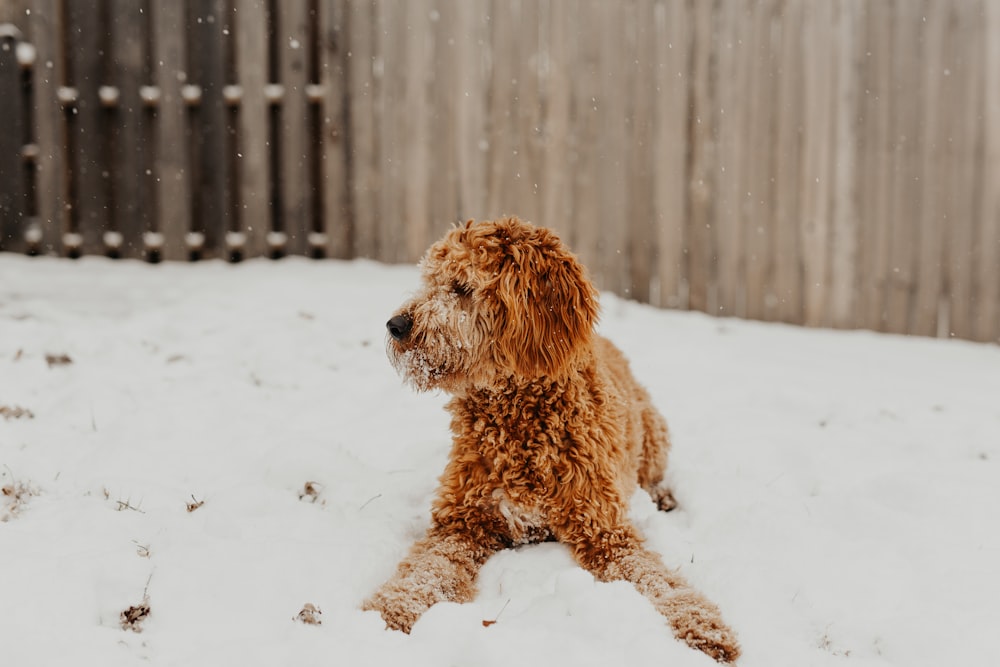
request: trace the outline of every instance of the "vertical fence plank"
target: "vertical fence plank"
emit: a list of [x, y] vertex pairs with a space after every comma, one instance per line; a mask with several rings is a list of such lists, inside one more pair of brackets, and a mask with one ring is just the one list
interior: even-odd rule
[[785, 321], [807, 321], [812, 326], [823, 326], [828, 322], [831, 273], [829, 263], [832, 188], [834, 183], [836, 100], [837, 79], [844, 73], [837, 70], [837, 33], [832, 29], [835, 19], [833, 3], [807, 3], [803, 5], [804, 13], [802, 61], [805, 65], [804, 89], [805, 103], [802, 115], [804, 163], [800, 178], [789, 176], [790, 180], [798, 182], [802, 192], [801, 229], [801, 247], [798, 252], [790, 248], [792, 256], [800, 255], [803, 309]]
[[306, 91], [308, 80], [308, 15], [306, 0], [285, 0], [275, 3], [277, 15], [276, 47], [279, 59], [278, 72], [284, 91], [280, 107], [280, 136], [277, 140], [280, 152], [280, 173], [272, 175], [278, 179], [281, 195], [281, 228], [287, 235], [287, 251], [292, 254], [304, 254], [307, 248], [307, 239], [312, 219], [309, 170], [310, 160], [310, 149], [307, 133], [309, 125]]
[[[416, 261], [426, 249], [433, 215], [431, 211], [435, 199], [447, 197], [448, 191], [442, 187], [447, 171], [442, 154], [454, 146], [449, 128], [444, 131], [436, 131], [434, 115], [449, 114], [449, 106], [436, 108], [432, 90], [447, 80], [447, 71], [437, 71], [436, 51], [447, 48], [440, 40], [441, 13], [425, 0], [414, 0], [406, 3], [405, 22], [401, 27], [406, 36], [405, 47], [397, 67], [402, 76], [403, 99], [394, 106], [397, 126], [402, 129], [396, 152], [399, 162], [398, 181], [392, 186], [403, 196], [398, 202], [399, 237], [397, 257], [405, 262]], [[432, 154], [429, 143], [440, 142], [440, 150]], [[430, 196], [433, 186], [435, 197]]]
[[398, 262], [404, 261], [406, 233], [402, 203], [401, 187], [403, 178], [405, 135], [412, 122], [403, 112], [410, 113], [405, 107], [405, 55], [410, 36], [407, 26], [406, 12], [409, 4], [396, 6], [383, 2], [375, 2], [375, 30], [381, 37], [375, 51], [375, 65], [380, 71], [380, 84], [375, 99], [378, 112], [376, 130], [378, 138], [377, 152], [373, 157], [373, 167], [379, 175], [379, 185], [375, 193], [375, 217], [372, 222], [378, 227], [378, 257], [386, 261]]
[[686, 285], [684, 271], [684, 249], [683, 232], [685, 224], [688, 192], [687, 169], [687, 142], [690, 80], [689, 53], [691, 20], [687, 3], [672, 2], [654, 5], [654, 21], [657, 37], [654, 45], [657, 68], [655, 79], [656, 111], [652, 137], [655, 222], [657, 231], [657, 264], [656, 287], [659, 305], [671, 307], [687, 307]]
[[510, 15], [521, 6], [520, 0], [515, 0], [509, 4], [509, 11], [500, 10], [494, 1], [489, 4], [490, 24], [491, 65], [487, 85], [487, 95], [490, 100], [486, 120], [488, 131], [487, 148], [487, 188], [488, 198], [486, 203], [487, 217], [493, 217], [509, 213], [505, 208], [503, 196], [508, 190], [508, 174], [514, 171], [510, 159], [517, 149], [512, 143], [516, 140], [511, 124], [510, 87], [516, 79], [516, 70], [511, 61], [516, 47], [516, 30], [511, 24], [513, 20]]
[[572, 225], [570, 133], [571, 75], [572, 60], [568, 33], [571, 28], [569, 13], [572, 9], [565, 0], [551, 0], [542, 7], [546, 21], [539, 32], [539, 66], [545, 71], [542, 79], [541, 102], [546, 110], [545, 125], [538, 140], [540, 144], [539, 166], [543, 181], [538, 196], [539, 224], [558, 228], [567, 238]]
[[986, 38], [984, 71], [985, 75], [983, 110], [983, 161], [979, 179], [979, 209], [978, 240], [975, 257], [977, 290], [976, 295], [977, 316], [974, 334], [975, 340], [1000, 342], [1000, 188], [995, 187], [995, 180], [1000, 172], [1000, 37], [1000, 4], [986, 1], [984, 8]]
[[630, 125], [627, 140], [626, 186], [627, 190], [621, 213], [625, 217], [622, 226], [626, 231], [626, 244], [622, 250], [628, 264], [628, 279], [624, 286], [624, 294], [643, 303], [650, 300], [653, 264], [655, 255], [654, 228], [652, 150], [651, 144], [655, 91], [651, 85], [655, 70], [653, 42], [654, 38], [653, 5], [652, 0], [639, 0], [626, 17], [626, 31], [629, 48], [626, 54], [627, 68], [633, 70], [633, 81], [629, 83], [631, 106], [627, 112]]
[[709, 309], [709, 297], [714, 281], [714, 259], [712, 255], [712, 219], [714, 215], [714, 190], [717, 165], [715, 153], [715, 110], [717, 105], [711, 85], [714, 66], [714, 9], [712, 3], [694, 3], [692, 60], [690, 64], [692, 78], [691, 99], [689, 170], [688, 181], [689, 192], [685, 239], [686, 259], [686, 272], [689, 283], [689, 308], [705, 311]]
[[428, 158], [423, 168], [427, 171], [429, 196], [423, 226], [423, 236], [414, 240], [410, 253], [419, 258], [426, 248], [428, 238], [435, 238], [457, 220], [458, 193], [456, 120], [455, 103], [459, 97], [457, 60], [466, 54], [458, 52], [456, 0], [440, 0], [427, 8], [428, 15], [429, 52], [427, 56], [431, 74], [428, 82], [427, 101], [429, 117], [427, 122], [428, 134], [421, 148]]
[[[625, 252], [627, 248], [625, 233], [628, 227], [622, 219], [625, 210], [626, 188], [626, 161], [627, 123], [624, 91], [628, 91], [628, 81], [624, 71], [633, 69], [633, 63], [626, 59], [624, 11], [608, 3], [601, 3], [594, 17], [600, 27], [600, 48], [599, 85], [595, 93], [600, 121], [598, 174], [599, 202], [599, 218], [596, 222], [600, 230], [598, 246], [603, 286], [621, 295], [627, 283]], [[607, 83], [618, 78], [621, 91]]]
[[187, 34], [191, 42], [188, 48], [188, 67], [194, 84], [200, 87], [200, 101], [193, 109], [191, 120], [194, 125], [191, 136], [193, 203], [194, 213], [193, 228], [204, 235], [204, 251], [192, 246], [190, 250], [206, 256], [217, 256], [222, 253], [225, 235], [231, 228], [228, 188], [230, 167], [228, 156], [227, 117], [223, 91], [226, 82], [224, 61], [225, 57], [223, 34], [225, 17], [223, 0], [191, 0]]
[[[521, 53], [517, 62], [516, 111], [515, 125], [518, 138], [518, 152], [515, 163], [514, 195], [525, 218], [543, 224], [542, 192], [549, 186], [549, 175], [543, 172], [544, 138], [549, 130], [551, 122], [548, 107], [545, 103], [545, 95], [550, 77], [550, 71], [545, 60], [547, 50], [544, 37], [550, 33], [551, 2], [523, 2], [520, 17], [521, 34], [520, 35]], [[558, 229], [562, 221], [555, 221]]]
[[379, 101], [384, 58], [376, 53], [379, 37], [375, 0], [360, 0], [347, 4], [347, 63], [349, 128], [349, 192], [355, 220], [354, 250], [357, 257], [378, 257], [379, 221], [377, 201], [382, 171], [378, 165], [381, 135], [378, 130], [381, 124], [382, 107]]
[[319, 4], [320, 48], [320, 80], [323, 90], [321, 135], [317, 149], [322, 151], [323, 226], [328, 240], [325, 255], [335, 258], [349, 258], [352, 254], [352, 240], [353, 220], [348, 191], [348, 131], [346, 109], [347, 99], [347, 33], [345, 0], [322, 0]]
[[912, 332], [932, 336], [947, 328], [947, 321], [938, 316], [947, 314], [941, 311], [943, 282], [944, 236], [948, 222], [946, 183], [948, 179], [945, 163], [945, 153], [952, 130], [953, 119], [936, 103], [954, 93], [950, 86], [950, 81], [944, 74], [946, 60], [947, 4], [930, 2], [927, 8], [925, 36], [925, 57], [929, 67], [923, 68], [924, 73], [921, 100], [926, 112], [923, 124], [924, 131], [920, 138], [923, 145], [920, 178], [922, 184], [920, 214], [917, 231], [920, 272], [917, 276]]
[[829, 139], [825, 131], [830, 111], [829, 87], [832, 83], [832, 73], [829, 68], [831, 45], [828, 22], [810, 20], [809, 8], [829, 8], [829, 3], [813, 4], [792, 0], [785, 4], [780, 23], [780, 38], [777, 45], [776, 92], [776, 116], [774, 154], [774, 262], [773, 285], [775, 319], [786, 322], [797, 322], [823, 308], [821, 303], [812, 311], [805, 311], [806, 296], [817, 291], [816, 283], [825, 280], [823, 256], [826, 217], [825, 198], [826, 175], [823, 171]]
[[743, 190], [746, 194], [745, 205], [742, 209], [742, 223], [745, 227], [746, 314], [753, 319], [772, 319], [775, 302], [773, 291], [773, 223], [771, 195], [771, 166], [773, 143], [774, 56], [772, 43], [774, 0], [768, 0], [755, 6], [751, 22], [747, 27], [747, 36], [750, 46], [744, 74], [750, 93], [747, 97], [744, 135], [749, 146], [744, 156], [745, 162], [741, 171], [746, 179]]
[[[570, 144], [573, 168], [572, 187], [573, 213], [570, 226], [571, 243], [590, 270], [592, 276], [599, 285], [603, 285], [603, 268], [600, 264], [598, 247], [600, 229], [599, 164], [601, 159], [596, 148], [602, 128], [596, 104], [596, 94], [600, 84], [600, 53], [596, 39], [591, 38], [596, 12], [600, 3], [594, 0], [584, 0], [576, 5], [578, 11], [572, 19], [571, 46], [574, 61], [572, 87]], [[502, 48], [497, 43], [495, 49]]]
[[265, 97], [265, 88], [268, 83], [268, 13], [266, 0], [247, 0], [239, 5], [238, 11], [234, 12], [236, 80], [242, 91], [238, 120], [237, 157], [239, 201], [237, 229], [246, 235], [246, 253], [250, 256], [259, 256], [267, 253], [266, 239], [272, 225], [270, 193], [269, 124], [269, 107]]
[[728, 0], [722, 4], [716, 21], [717, 45], [718, 106], [717, 157], [718, 166], [714, 223], [716, 244], [717, 284], [715, 314], [723, 316], [740, 316], [745, 312], [744, 257], [743, 252], [745, 227], [740, 223], [742, 209], [745, 204], [744, 176], [742, 172], [747, 139], [743, 132], [742, 120], [745, 114], [745, 101], [750, 92], [745, 78], [741, 74], [749, 55], [745, 32], [749, 12], [743, 0]]
[[4, 127], [0, 135], [0, 250], [22, 252], [28, 248], [25, 241], [26, 215], [26, 174], [21, 154], [27, 132], [26, 106], [24, 97], [27, 93], [22, 85], [21, 72], [16, 53], [20, 37], [19, 32], [9, 29], [11, 24], [0, 24], [0, 121]]
[[834, 155], [830, 247], [830, 277], [827, 284], [829, 295], [828, 324], [843, 329], [853, 325], [857, 302], [858, 276], [858, 239], [860, 214], [855, 178], [859, 166], [858, 153], [860, 105], [862, 93], [859, 74], [864, 64], [863, 40], [858, 37], [863, 34], [864, 0], [846, 0], [837, 7], [835, 30], [839, 47], [836, 54], [838, 75], [836, 85]]
[[140, 257], [143, 252], [141, 234], [148, 228], [147, 211], [141, 190], [144, 159], [143, 110], [138, 91], [144, 76], [143, 31], [143, 12], [145, 3], [132, 0], [110, 0], [109, 5], [110, 54], [108, 83], [117, 90], [118, 102], [109, 113], [110, 127], [108, 133], [112, 194], [109, 227], [122, 234], [122, 246], [118, 252], [124, 257]]
[[859, 311], [855, 322], [866, 328], [878, 330], [883, 328], [885, 300], [884, 276], [888, 253], [888, 227], [889, 213], [887, 193], [892, 164], [890, 145], [891, 129], [890, 120], [891, 80], [891, 41], [884, 38], [892, 29], [894, 14], [889, 3], [867, 3], [864, 38], [865, 66], [861, 83], [865, 92], [862, 100], [859, 147], [861, 151], [857, 181], [859, 190], [860, 216], [864, 222], [859, 237]]
[[920, 169], [921, 157], [926, 149], [922, 142], [920, 128], [924, 122], [920, 104], [914, 104], [904, 97], [908, 94], [921, 94], [919, 73], [925, 63], [921, 47], [924, 30], [923, 9], [919, 3], [901, 3], [896, 9], [892, 40], [893, 91], [890, 103], [891, 123], [892, 167], [887, 190], [889, 217], [882, 223], [887, 225], [889, 238], [888, 259], [882, 279], [886, 287], [885, 329], [889, 331], [908, 331], [911, 325], [916, 267], [917, 248], [911, 226], [919, 214], [919, 198], [921, 187]]
[[487, 216], [486, 156], [489, 147], [486, 126], [487, 100], [486, 96], [488, 79], [487, 64], [491, 56], [489, 34], [489, 0], [465, 0], [455, 3], [456, 25], [454, 38], [457, 45], [456, 86], [454, 103], [458, 189], [457, 218], [462, 220]]
[[977, 150], [982, 140], [982, 93], [985, 81], [982, 64], [984, 37], [982, 29], [984, 9], [980, 0], [960, 0], [953, 4], [948, 24], [948, 46], [945, 75], [955, 93], [947, 97], [954, 105], [953, 118], [946, 153], [947, 158], [948, 226], [945, 266], [948, 289], [949, 317], [948, 335], [971, 339], [975, 332], [975, 248], [978, 243], [975, 220], [982, 215], [978, 205], [976, 176], [981, 167], [977, 160]]
[[540, 38], [543, 33], [547, 33], [548, 12], [543, 12], [542, 2], [521, 2], [513, 28], [516, 33], [517, 54], [512, 58], [514, 77], [510, 90], [512, 97], [512, 128], [517, 138], [515, 145], [516, 154], [512, 156], [513, 176], [510, 180], [511, 198], [507, 213], [516, 213], [529, 220], [541, 223], [541, 210], [539, 192], [547, 186], [548, 177], [541, 172], [541, 152], [542, 138], [548, 127], [547, 109], [543, 108], [541, 95], [547, 78], [545, 66], [541, 60], [543, 49]]
[[153, 46], [156, 84], [161, 94], [156, 113], [155, 152], [157, 183], [156, 193], [157, 229], [163, 237], [162, 259], [175, 260], [184, 259], [188, 255], [184, 237], [191, 230], [191, 172], [189, 168], [188, 135], [185, 109], [181, 91], [187, 80], [187, 70], [184, 58], [186, 14], [185, 5], [174, 0], [151, 0], [152, 25], [156, 26], [153, 36]]
[[65, 80], [65, 64], [64, 23], [59, 0], [34, 0], [30, 20], [31, 32], [37, 56], [33, 72], [35, 137], [39, 150], [36, 166], [36, 189], [37, 213], [42, 236], [40, 246], [44, 252], [53, 252], [59, 248], [63, 234], [70, 230], [67, 209], [68, 198], [66, 172], [67, 165], [65, 116], [58, 98], [58, 90]]
[[71, 84], [77, 91], [76, 101], [69, 114], [69, 131], [71, 151], [72, 222], [74, 231], [79, 234], [81, 243], [78, 250], [84, 254], [102, 254], [104, 250], [102, 234], [108, 215], [108, 174], [105, 163], [104, 130], [104, 115], [99, 96], [103, 73], [102, 53], [105, 47], [103, 43], [105, 17], [87, 3], [67, 2], [67, 40], [70, 57], [68, 70]]

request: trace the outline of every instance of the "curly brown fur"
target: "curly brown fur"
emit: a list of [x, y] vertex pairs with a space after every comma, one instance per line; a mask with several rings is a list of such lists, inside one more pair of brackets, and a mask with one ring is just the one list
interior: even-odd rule
[[640, 534], [627, 517], [628, 501], [638, 483], [665, 510], [676, 504], [663, 482], [670, 444], [666, 424], [632, 374], [623, 355], [607, 340], [592, 332], [598, 316], [598, 295], [578, 261], [551, 231], [509, 218], [458, 226], [430, 248], [422, 263], [423, 289], [389, 320], [388, 356], [402, 377], [418, 390], [441, 389], [449, 392], [453, 444], [432, 511], [432, 526], [400, 564], [395, 575], [365, 602], [364, 608], [378, 610], [388, 626], [408, 632], [424, 610], [439, 601], [465, 602], [474, 597], [476, 573], [489, 556], [504, 548], [554, 538], [567, 545], [579, 563], [601, 581], [628, 580], [661, 612], [677, 637], [721, 662], [734, 661], [741, 653], [734, 634], [722, 620], [718, 608], [662, 563], [658, 555], [643, 546]]

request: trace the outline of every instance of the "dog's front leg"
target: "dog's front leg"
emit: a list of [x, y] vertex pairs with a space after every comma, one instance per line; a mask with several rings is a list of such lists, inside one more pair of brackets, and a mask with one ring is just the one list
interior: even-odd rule
[[657, 554], [645, 548], [635, 528], [627, 524], [603, 528], [596, 522], [585, 521], [564, 527], [559, 532], [558, 538], [570, 546], [578, 562], [601, 581], [625, 580], [631, 582], [667, 620], [675, 635], [691, 646], [704, 652], [718, 661], [726, 663], [735, 661], [741, 652], [734, 632], [723, 622], [719, 608], [694, 589], [678, 574], [668, 569]]
[[497, 549], [495, 545], [479, 543], [468, 534], [435, 526], [427, 532], [427, 536], [415, 543], [408, 554], [400, 563], [394, 576], [379, 588], [363, 605], [364, 610], [378, 610], [388, 627], [409, 633], [413, 625], [425, 611], [437, 602], [469, 602], [475, 594], [475, 578], [481, 566]]

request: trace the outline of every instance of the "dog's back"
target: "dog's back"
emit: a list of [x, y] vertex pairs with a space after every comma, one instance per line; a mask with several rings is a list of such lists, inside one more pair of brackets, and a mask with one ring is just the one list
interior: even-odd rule
[[624, 354], [609, 340], [601, 336], [595, 336], [595, 358], [601, 372], [605, 373], [619, 396], [626, 404], [624, 414], [628, 459], [622, 462], [622, 482], [630, 486], [636, 483], [648, 492], [662, 510], [671, 510], [676, 504], [664, 481], [670, 442], [666, 421], [652, 403], [649, 393], [635, 378]]

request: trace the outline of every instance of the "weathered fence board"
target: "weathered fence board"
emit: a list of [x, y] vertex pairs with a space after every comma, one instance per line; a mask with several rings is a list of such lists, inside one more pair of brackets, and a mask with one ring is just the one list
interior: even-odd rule
[[[946, 241], [947, 255], [945, 261], [947, 280], [944, 290], [949, 295], [948, 334], [963, 338], [973, 337], [975, 329], [975, 265], [976, 225], [967, 223], [978, 219], [978, 189], [984, 186], [978, 182], [976, 176], [981, 167], [979, 145], [983, 130], [982, 95], [985, 83], [983, 63], [985, 40], [980, 26], [983, 10], [981, 0], [964, 0], [954, 7], [948, 18], [949, 32], [944, 75], [951, 85], [948, 97], [955, 105], [950, 134], [948, 138], [945, 187], [951, 196]], [[996, 181], [984, 187], [997, 187]]]
[[64, 240], [71, 254], [102, 254], [105, 250], [102, 232], [108, 222], [109, 210], [108, 202], [109, 182], [103, 137], [107, 126], [104, 121], [99, 94], [104, 64], [101, 55], [107, 47], [103, 28], [108, 16], [87, 3], [71, 2], [66, 4], [67, 15], [66, 38], [69, 52], [67, 78], [72, 104], [68, 106], [68, 125], [71, 183], [71, 234]]
[[154, 81], [158, 91], [155, 143], [154, 149], [157, 178], [156, 202], [157, 206], [157, 225], [153, 228], [155, 241], [149, 250], [167, 260], [176, 260], [188, 257], [187, 236], [191, 229], [192, 193], [187, 118], [182, 92], [187, 80], [184, 46], [185, 18], [183, 4], [168, 0], [151, 0], [152, 23], [158, 27], [151, 37], [155, 64]]
[[[21, 96], [0, 93], [0, 116], [4, 121], [0, 135], [0, 244], [15, 251], [23, 252], [25, 248], [24, 232], [27, 220], [26, 201], [26, 182], [22, 156], [22, 151], [27, 133], [28, 121]], [[20, 34], [9, 24], [0, 26], [0, 91], [21, 89], [22, 71], [17, 55]]]
[[22, 36], [4, 40], [23, 56], [0, 60], [0, 121], [6, 130], [0, 142], [4, 250], [176, 259], [302, 254], [412, 262], [450, 223], [515, 213], [559, 230], [605, 289], [655, 304], [758, 319], [992, 340], [1000, 340], [1000, 78], [1000, 9], [987, 0], [889, 2], [781, 0], [627, 0], [619, 4], [593, 0], [289, 0], [97, 0], [89, 3], [19, 0], [0, 9]]
[[321, 135], [318, 140], [322, 174], [321, 183], [322, 209], [317, 215], [326, 235], [325, 255], [334, 258], [347, 258], [352, 256], [351, 213], [348, 187], [347, 110], [347, 31], [346, 0], [322, 0], [319, 4], [319, 75], [323, 93]]
[[891, 34], [893, 22], [892, 7], [887, 3], [870, 3], [865, 24], [864, 41], [866, 65], [862, 70], [861, 86], [865, 92], [860, 109], [860, 135], [858, 144], [861, 158], [858, 173], [858, 182], [865, 184], [860, 193], [860, 218], [868, 223], [862, 226], [858, 267], [859, 305], [857, 320], [863, 327], [884, 331], [885, 266], [887, 262], [890, 213], [888, 205], [889, 180], [892, 172], [890, 106], [893, 95], [890, 51], [891, 43], [887, 36]]
[[33, 249], [42, 252], [58, 252], [62, 247], [62, 235], [68, 231], [68, 180], [66, 176], [67, 159], [64, 114], [58, 95], [59, 88], [65, 80], [65, 59], [63, 33], [63, 21], [58, 0], [37, 0], [33, 5], [28, 24], [36, 54], [32, 75], [34, 126], [34, 140], [38, 150], [36, 161], [36, 189], [37, 225], [32, 231]]
[[837, 109], [833, 140], [835, 145], [831, 197], [831, 233], [828, 239], [830, 252], [830, 268], [827, 305], [828, 325], [843, 328], [854, 326], [858, 297], [859, 280], [856, 271], [859, 257], [860, 215], [859, 193], [862, 189], [858, 181], [860, 162], [856, 147], [860, 144], [858, 110], [863, 93], [853, 73], [863, 70], [865, 59], [862, 36], [864, 28], [864, 0], [851, 0], [837, 6], [837, 39], [840, 45], [836, 52], [838, 75], [834, 101]]
[[351, 143], [350, 160], [350, 199], [354, 222], [354, 249], [357, 256], [374, 258], [379, 256], [380, 219], [377, 202], [382, 172], [378, 161], [382, 104], [376, 103], [381, 87], [381, 75], [384, 70], [384, 60], [376, 54], [381, 36], [375, 0], [359, 0], [347, 4], [347, 46], [348, 118]]
[[995, 187], [997, 175], [1000, 171], [1000, 120], [1000, 70], [1000, 8], [1000, 4], [993, 2], [984, 2], [986, 42], [984, 56], [984, 81], [982, 157], [981, 172], [976, 176], [980, 183], [978, 217], [978, 241], [974, 257], [976, 268], [976, 328], [972, 338], [976, 340], [1000, 340], [1000, 276], [997, 271], [1000, 266], [1000, 187]]
[[276, 75], [283, 91], [277, 113], [280, 120], [278, 135], [275, 139], [279, 145], [280, 157], [275, 175], [280, 185], [280, 225], [287, 238], [287, 251], [292, 254], [305, 254], [308, 247], [308, 237], [312, 221], [312, 204], [310, 168], [310, 122], [306, 89], [309, 82], [309, 51], [312, 47], [307, 23], [310, 19], [306, 0], [285, 0], [275, 3], [276, 21], [275, 48], [278, 60]]
[[111, 252], [127, 257], [141, 257], [143, 253], [141, 236], [149, 227], [143, 193], [143, 174], [146, 163], [143, 136], [145, 116], [139, 93], [140, 86], [147, 77], [143, 52], [145, 41], [145, 12], [129, 11], [135, 7], [135, 0], [110, 0], [109, 13], [114, 19], [109, 21], [110, 39], [109, 47], [108, 74], [104, 81], [111, 86], [102, 89], [108, 105], [117, 96], [117, 104], [112, 108], [109, 126], [105, 134], [108, 144], [109, 170], [111, 174], [111, 204], [107, 212], [109, 233], [105, 234], [105, 244]]
[[188, 120], [192, 126], [188, 134], [191, 163], [191, 182], [193, 198], [192, 232], [202, 235], [189, 237], [189, 251], [198, 255], [211, 256], [221, 251], [226, 232], [230, 230], [230, 209], [228, 203], [228, 194], [230, 163], [228, 159], [228, 125], [223, 91], [226, 81], [225, 67], [224, 4], [222, 0], [190, 0], [190, 14], [186, 17], [188, 42], [197, 45], [197, 57], [189, 51], [187, 61], [188, 85], [198, 87], [189, 91], [186, 99], [189, 103]]
[[[912, 270], [917, 238], [906, 232], [920, 207], [913, 200], [920, 177], [920, 157], [923, 145], [920, 129], [924, 122], [921, 105], [907, 103], [894, 91], [905, 87], [917, 94], [925, 89], [921, 74], [926, 56], [924, 49], [925, 42], [921, 20], [923, 12], [922, 3], [912, 3], [897, 8], [890, 38], [891, 84], [894, 88], [887, 100], [889, 106], [891, 135], [886, 138], [890, 145], [892, 167], [888, 177], [887, 253], [881, 276], [885, 291], [883, 310], [884, 328], [888, 330], [907, 326], [911, 309], [911, 297], [915, 280]], [[933, 314], [928, 311], [929, 322], [933, 322], [937, 311]]]
[[238, 112], [237, 159], [236, 167], [240, 202], [236, 212], [238, 220], [233, 228], [243, 234], [244, 252], [250, 256], [259, 256], [268, 253], [267, 240], [271, 216], [270, 185], [271, 181], [269, 152], [269, 109], [265, 94], [268, 77], [268, 17], [266, 0], [251, 0], [242, 4], [239, 11], [234, 13], [236, 81], [241, 90], [241, 104]]
[[659, 268], [658, 277], [659, 305], [673, 307], [687, 307], [687, 287], [684, 275], [685, 264], [684, 231], [687, 220], [687, 168], [690, 95], [690, 52], [688, 40], [691, 24], [690, 16], [681, 3], [672, 3], [665, 7], [658, 5], [655, 16], [658, 32], [663, 35], [658, 44], [656, 55], [661, 71], [657, 79], [658, 99], [662, 107], [655, 140], [654, 173], [658, 185], [656, 193]]

